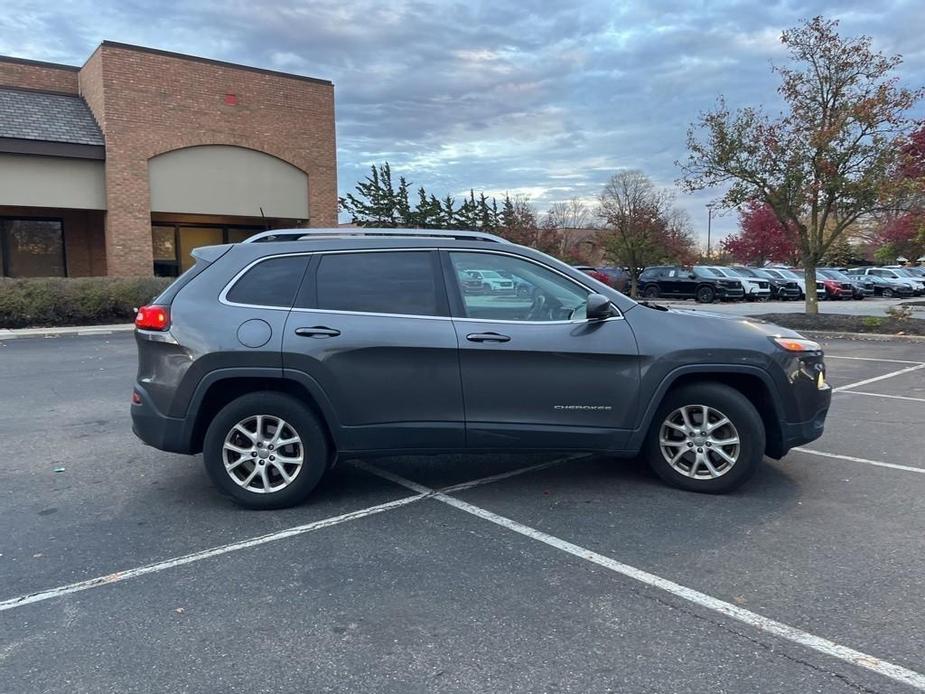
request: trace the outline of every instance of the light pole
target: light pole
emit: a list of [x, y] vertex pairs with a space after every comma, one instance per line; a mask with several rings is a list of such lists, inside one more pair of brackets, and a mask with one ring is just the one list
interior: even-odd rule
[[708, 212], [708, 223], [707, 244], [706, 255], [709, 260], [711, 251], [711, 234], [712, 212], [713, 207], [715, 203], [711, 202], [706, 205]]

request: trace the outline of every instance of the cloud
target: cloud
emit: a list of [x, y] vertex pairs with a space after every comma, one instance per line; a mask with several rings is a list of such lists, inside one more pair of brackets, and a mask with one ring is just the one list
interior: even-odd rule
[[[562, 3], [533, 0], [495, 0], [491, 3], [353, 0], [172, 1], [151, 3], [146, 0], [7, 0], [0, 21], [0, 53], [80, 65], [102, 39], [109, 39], [331, 79], [336, 85], [340, 192], [350, 191], [372, 163], [389, 160], [396, 172], [440, 195], [475, 190], [529, 194], [539, 209], [574, 195], [591, 200], [610, 174], [622, 168], [641, 168], [662, 185], [671, 186], [679, 174], [673, 162], [683, 157], [686, 126], [722, 93], [730, 105], [761, 104], [773, 109], [778, 103], [770, 63], [784, 58], [778, 39], [780, 30], [816, 13], [841, 18], [844, 33], [870, 33], [879, 49], [904, 54], [903, 80], [916, 86], [925, 83], [925, 46], [919, 38], [925, 10], [921, 0], [897, 0], [872, 7], [867, 0], [784, 0], [772, 3], [760, 0], [691, 3], [686, 0]], [[715, 195], [706, 192], [695, 195], [678, 194], [678, 203], [689, 212], [697, 229], [705, 233], [705, 205]], [[735, 214], [714, 219], [714, 238], [735, 228]]]

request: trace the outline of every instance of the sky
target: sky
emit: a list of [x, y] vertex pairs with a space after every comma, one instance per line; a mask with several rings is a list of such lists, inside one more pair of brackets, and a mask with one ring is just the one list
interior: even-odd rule
[[[527, 195], [540, 213], [555, 202], [579, 197], [591, 203], [609, 176], [622, 169], [642, 169], [660, 185], [677, 190], [677, 204], [689, 213], [695, 233], [706, 235], [707, 204], [719, 191], [685, 194], [674, 186], [680, 172], [674, 162], [686, 156], [685, 135], [689, 124], [722, 94], [730, 106], [761, 105], [775, 113], [779, 106], [771, 65], [787, 59], [779, 42], [780, 31], [814, 15], [840, 19], [843, 35], [870, 34], [878, 50], [904, 56], [899, 79], [913, 88], [925, 85], [924, 0], [817, 2], [657, 0], [634, 2], [507, 0], [432, 3], [419, 0], [186, 0], [181, 2], [150, 0], [4, 0], [0, 21], [0, 54], [79, 65], [106, 39], [328, 79], [335, 83], [339, 190], [343, 196], [375, 163], [390, 161], [394, 172], [437, 194], [463, 195], [470, 187], [493, 194]], [[737, 227], [737, 214], [729, 211], [713, 218], [713, 242]]]

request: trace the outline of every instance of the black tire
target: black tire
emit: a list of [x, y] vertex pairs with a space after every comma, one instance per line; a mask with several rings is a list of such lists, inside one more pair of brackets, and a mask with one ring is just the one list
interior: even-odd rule
[[707, 285], [702, 285], [697, 289], [696, 296], [696, 300], [701, 303], [713, 303], [716, 297], [716, 293], [714, 288]]
[[645, 287], [643, 291], [643, 297], [652, 299], [658, 298], [659, 294], [659, 288], [655, 285], [650, 285]]
[[[643, 450], [645, 459], [656, 474], [669, 484], [686, 490], [707, 493], [725, 493], [737, 488], [749, 479], [763, 459], [766, 439], [763, 421], [754, 406], [741, 392], [723, 384], [707, 382], [700, 382], [683, 386], [669, 392], [660, 405], [653, 419]], [[677, 471], [663, 455], [659, 439], [662, 426], [668, 416], [682, 407], [706, 405], [727, 417], [738, 433], [739, 443], [738, 454], [734, 463], [720, 476], [712, 478], [694, 478]]]
[[[203, 456], [206, 469], [215, 486], [224, 494], [230, 497], [237, 503], [250, 509], [276, 509], [289, 507], [302, 503], [318, 484], [327, 468], [331, 455], [325, 432], [322, 425], [311, 411], [294, 397], [274, 391], [258, 391], [237, 398], [221, 409], [210, 423], [204, 439]], [[223, 452], [226, 437], [237, 423], [256, 415], [269, 415], [283, 420], [292, 428], [301, 440], [302, 450], [302, 463], [292, 481], [278, 491], [263, 493], [249, 491], [235, 482], [225, 468]]]
[[893, 290], [894, 289], [886, 287], [888, 288], [884, 288], [882, 292], [882, 296], [889, 298], [893, 298], [895, 294]]

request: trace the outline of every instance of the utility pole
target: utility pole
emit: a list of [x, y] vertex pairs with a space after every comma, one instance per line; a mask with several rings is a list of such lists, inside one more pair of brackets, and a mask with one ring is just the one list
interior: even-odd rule
[[711, 254], [711, 234], [712, 212], [713, 207], [715, 203], [711, 202], [706, 205], [708, 212], [708, 222], [707, 243], [706, 254], [708, 261]]

